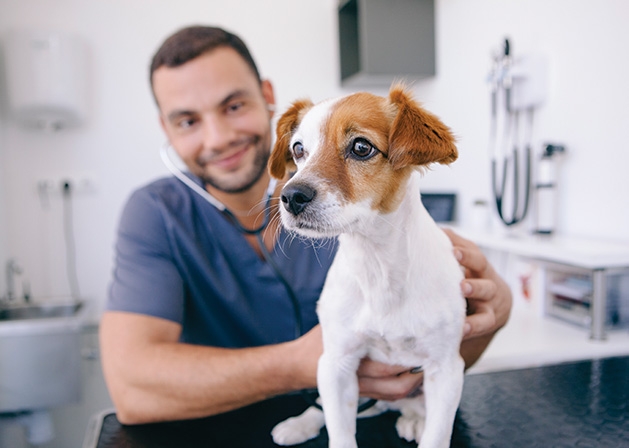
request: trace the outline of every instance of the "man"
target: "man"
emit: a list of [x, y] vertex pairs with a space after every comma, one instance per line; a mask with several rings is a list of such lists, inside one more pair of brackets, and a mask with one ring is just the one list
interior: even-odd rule
[[[194, 180], [229, 210], [223, 213], [176, 178], [161, 179], [135, 192], [124, 209], [116, 247], [116, 264], [107, 309], [101, 323], [102, 360], [107, 383], [120, 421], [129, 424], [196, 418], [219, 414], [297, 390], [316, 387], [316, 364], [322, 350], [320, 330], [316, 320], [315, 304], [334, 253], [334, 243], [314, 245], [286, 235], [275, 216], [281, 184], [277, 185], [270, 201], [265, 200], [270, 178], [266, 168], [272, 137], [271, 120], [275, 104], [272, 83], [261, 79], [248, 50], [239, 38], [218, 28], [194, 27], [181, 30], [166, 40], [153, 58], [150, 77], [162, 127], [172, 147], [187, 166]], [[475, 245], [448, 231], [467, 278], [462, 286], [470, 308], [461, 352], [468, 366], [477, 360], [497, 330], [506, 323], [512, 303], [509, 290]], [[359, 370], [361, 396], [392, 400], [416, 393], [423, 379], [412, 366], [388, 366], [364, 359]], [[304, 335], [295, 338], [295, 322], [301, 318]], [[299, 300], [297, 306], [291, 303], [291, 294]], [[264, 256], [265, 248], [272, 258], [270, 263]]]

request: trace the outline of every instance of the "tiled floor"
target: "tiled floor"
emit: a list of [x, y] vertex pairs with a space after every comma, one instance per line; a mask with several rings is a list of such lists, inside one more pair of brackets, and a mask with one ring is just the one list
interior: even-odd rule
[[568, 361], [623, 355], [629, 355], [629, 329], [607, 331], [607, 339], [603, 341], [592, 341], [589, 337], [589, 330], [549, 317], [542, 317], [532, 309], [516, 306], [508, 323], [497, 335], [479, 361], [469, 370], [470, 374], [492, 371], [531, 367]]

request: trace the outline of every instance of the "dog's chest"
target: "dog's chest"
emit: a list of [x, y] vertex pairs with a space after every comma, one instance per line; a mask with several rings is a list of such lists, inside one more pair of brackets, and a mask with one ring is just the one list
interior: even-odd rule
[[320, 320], [324, 328], [331, 326], [354, 341], [351, 345], [357, 350], [372, 359], [389, 364], [410, 365], [420, 365], [429, 354], [436, 338], [441, 338], [450, 324], [448, 307], [438, 306], [431, 300], [423, 300], [415, 295], [409, 296], [409, 291], [403, 288], [404, 282], [395, 282], [387, 286], [387, 282], [380, 282], [373, 278], [369, 282], [345, 277], [343, 282], [331, 284], [322, 296], [318, 308]]
[[[420, 365], [447, 341], [456, 341], [463, 324], [464, 312], [464, 302], [461, 297], [459, 283], [462, 275], [454, 258], [447, 247], [439, 251], [431, 251], [432, 272], [419, 262], [419, 258], [409, 259], [393, 264], [378, 261], [378, 255], [347, 244], [341, 246], [329, 273], [318, 307], [320, 321], [323, 327], [333, 328], [333, 332], [348, 338], [355, 350], [372, 359], [389, 364], [410, 365]], [[436, 254], [448, 254], [441, 257]]]
[[423, 313], [418, 313], [418, 309], [403, 302], [398, 309], [390, 310], [388, 314], [384, 315], [380, 312], [371, 308], [368, 303], [363, 302], [354, 316], [345, 322], [345, 328], [352, 333], [357, 343], [371, 359], [390, 364], [410, 365], [421, 364], [423, 359], [430, 356], [436, 340], [442, 339], [451, 323], [449, 318], [441, 313], [429, 313], [431, 319], [425, 319]]

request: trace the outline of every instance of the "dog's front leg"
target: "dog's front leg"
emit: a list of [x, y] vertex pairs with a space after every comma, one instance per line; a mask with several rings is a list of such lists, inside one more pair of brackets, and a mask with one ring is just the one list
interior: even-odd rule
[[449, 360], [445, 360], [438, 365], [425, 366], [424, 375], [424, 390], [426, 410], [425, 428], [418, 448], [446, 448], [450, 446], [451, 435], [456, 412], [458, 407], [463, 387], [464, 369], [464, 362], [458, 353]]
[[329, 438], [329, 448], [357, 448], [355, 437], [358, 401], [359, 397], [358, 381], [356, 373], [360, 362], [356, 352], [345, 350], [341, 347], [335, 346], [333, 350], [326, 349], [320, 359], [318, 366], [318, 387], [324, 412], [324, 416]]

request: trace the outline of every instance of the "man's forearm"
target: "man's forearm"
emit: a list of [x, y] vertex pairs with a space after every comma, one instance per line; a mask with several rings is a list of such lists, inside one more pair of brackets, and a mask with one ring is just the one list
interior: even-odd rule
[[123, 386], [124, 390], [119, 394], [118, 415], [122, 423], [143, 423], [151, 421], [176, 420], [202, 417], [228, 411], [283, 393], [300, 388], [297, 379], [286, 376], [286, 370], [281, 364], [287, 357], [277, 355], [286, 347], [278, 346], [235, 350], [187, 345], [178, 343], [157, 344], [145, 351], [134, 372], [129, 376], [134, 378]]
[[204, 417], [238, 408], [282, 393], [315, 386], [315, 369], [311, 366], [306, 369], [302, 360], [300, 342], [296, 341], [270, 346], [241, 349], [227, 349], [184, 344], [173, 341], [163, 341], [144, 338], [140, 344], [134, 336], [122, 335], [118, 338], [116, 331], [125, 320], [113, 320], [113, 323], [103, 319], [101, 331], [104, 370], [110, 392], [116, 407], [118, 417], [122, 423], [133, 424]]

